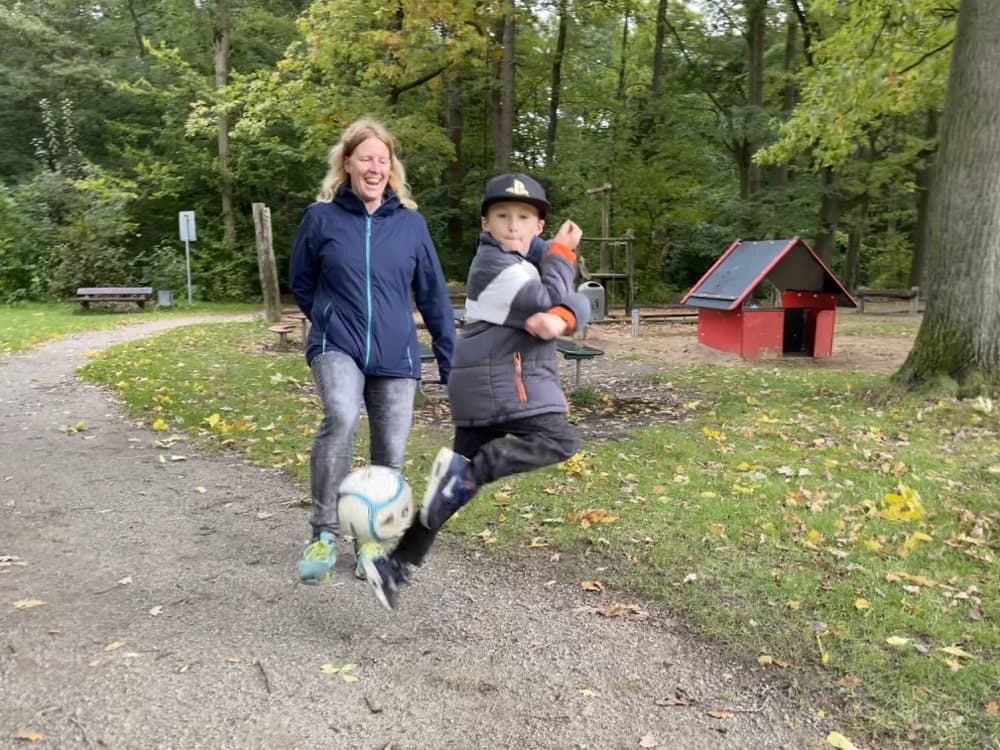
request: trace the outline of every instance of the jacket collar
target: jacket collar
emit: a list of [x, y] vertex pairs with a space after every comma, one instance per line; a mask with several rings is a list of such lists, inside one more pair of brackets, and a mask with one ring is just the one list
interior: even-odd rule
[[[348, 185], [344, 184], [340, 186], [333, 201], [346, 210], [363, 215], [367, 215], [367, 211], [361, 199], [352, 191]], [[394, 211], [402, 205], [394, 191], [387, 187], [384, 196], [383, 202], [371, 216], [388, 214]]]

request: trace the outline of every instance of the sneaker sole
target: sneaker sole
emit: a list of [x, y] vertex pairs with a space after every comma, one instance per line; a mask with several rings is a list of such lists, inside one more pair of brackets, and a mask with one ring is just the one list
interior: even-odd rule
[[330, 568], [324, 566], [324, 570], [304, 570], [300, 567], [298, 571], [299, 581], [306, 585], [318, 585], [327, 582], [330, 576]]
[[441, 460], [440, 456], [435, 458], [429, 479], [427, 488], [424, 494], [419, 512], [419, 517], [420, 521], [424, 526], [429, 528], [428, 518], [429, 514], [429, 501], [436, 494], [442, 480], [447, 473], [455, 454], [452, 450], [448, 455], [447, 461]]
[[387, 595], [384, 589], [386, 584], [373, 561], [365, 558], [362, 562], [362, 567], [365, 575], [365, 579], [375, 596], [385, 609], [392, 611], [394, 608]]

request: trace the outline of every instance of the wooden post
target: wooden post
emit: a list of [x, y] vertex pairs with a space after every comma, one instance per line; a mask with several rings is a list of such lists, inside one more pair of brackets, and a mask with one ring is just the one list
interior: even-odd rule
[[626, 260], [625, 298], [626, 310], [631, 310], [635, 304], [634, 269], [634, 234], [632, 230], [627, 229], [624, 236], [625, 240]]
[[612, 187], [611, 183], [605, 183], [601, 187], [585, 190], [586, 194], [591, 196], [599, 194], [602, 202], [601, 211], [601, 231], [600, 262], [598, 271], [602, 273], [609, 271], [609, 256], [607, 240], [610, 234], [610, 198]]
[[270, 323], [277, 323], [281, 318], [279, 285], [273, 248], [269, 207], [262, 203], [253, 203], [252, 208], [260, 279], [266, 320]]

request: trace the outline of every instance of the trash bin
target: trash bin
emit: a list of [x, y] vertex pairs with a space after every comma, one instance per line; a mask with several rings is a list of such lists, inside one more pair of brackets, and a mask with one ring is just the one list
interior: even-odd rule
[[173, 307], [173, 295], [172, 291], [166, 290], [158, 290], [157, 295], [157, 303], [159, 307]]
[[587, 281], [580, 284], [577, 289], [578, 292], [583, 294], [590, 302], [591, 318], [592, 322], [605, 319], [605, 288], [600, 284], [593, 281]]

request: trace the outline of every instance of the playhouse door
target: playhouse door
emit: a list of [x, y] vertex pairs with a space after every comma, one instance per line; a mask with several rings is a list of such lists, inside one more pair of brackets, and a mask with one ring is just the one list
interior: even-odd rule
[[798, 354], [807, 353], [807, 338], [808, 308], [785, 308], [784, 315], [783, 354]]

